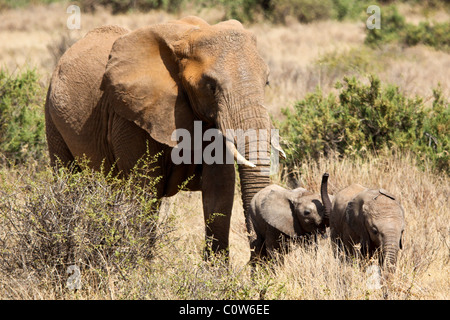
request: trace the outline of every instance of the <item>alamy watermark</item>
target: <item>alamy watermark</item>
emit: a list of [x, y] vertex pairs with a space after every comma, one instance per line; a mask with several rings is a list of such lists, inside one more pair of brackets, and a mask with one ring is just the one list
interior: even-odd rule
[[81, 27], [81, 11], [79, 6], [75, 5], [71, 5], [67, 8], [66, 13], [71, 14], [68, 18], [66, 22], [66, 24], [67, 28], [71, 30], [76, 29], [80, 29]]
[[367, 276], [366, 285], [369, 290], [377, 290], [382, 288], [382, 276], [380, 267], [378, 265], [372, 264], [367, 268], [366, 273]]
[[77, 290], [81, 289], [81, 273], [80, 268], [76, 265], [71, 265], [67, 268], [66, 273], [70, 275], [68, 278], [66, 282], [66, 287], [70, 290]]
[[[261, 129], [258, 130], [254, 129], [245, 130], [239, 129], [226, 129], [225, 134], [215, 128], [210, 128], [203, 132], [203, 125], [202, 121], [194, 121], [193, 137], [188, 129], [177, 129], [172, 133], [171, 140], [179, 143], [172, 149], [171, 156], [172, 162], [177, 165], [182, 164], [234, 164], [235, 160], [240, 164], [259, 164], [264, 168], [262, 174], [275, 174], [278, 170], [280, 148], [271, 148], [271, 145], [279, 146], [279, 129], [273, 129], [269, 130]], [[235, 151], [239, 153], [242, 157], [238, 157], [228, 149], [227, 144], [234, 146]], [[243, 158], [247, 153], [248, 159]]]
[[371, 14], [366, 21], [366, 27], [369, 29], [381, 29], [381, 10], [379, 6], [375, 5], [371, 5], [366, 9], [367, 14]]

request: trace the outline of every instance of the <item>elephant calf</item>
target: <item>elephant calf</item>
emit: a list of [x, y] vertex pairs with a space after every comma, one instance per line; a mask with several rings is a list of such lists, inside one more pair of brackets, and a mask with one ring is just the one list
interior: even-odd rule
[[370, 189], [357, 184], [353, 184], [336, 194], [333, 201], [329, 220], [330, 226], [330, 236], [333, 241], [344, 248], [348, 253], [352, 253], [356, 245], [360, 245], [361, 254], [372, 257], [376, 251], [381, 251], [380, 261], [388, 270], [393, 271], [395, 267], [398, 250], [402, 248], [402, 236], [405, 226], [404, 211], [401, 205], [395, 196], [382, 189]]
[[[312, 235], [318, 232], [323, 234], [328, 223], [328, 216], [322, 203], [320, 194], [310, 192], [303, 188], [288, 190], [278, 185], [272, 184], [259, 191], [253, 198], [250, 205], [248, 224], [249, 224], [250, 235], [251, 263], [255, 263], [258, 259], [266, 257], [276, 250], [280, 250], [285, 239], [294, 239]], [[322, 180], [322, 189], [327, 196], [326, 187], [326, 182], [328, 175]]]

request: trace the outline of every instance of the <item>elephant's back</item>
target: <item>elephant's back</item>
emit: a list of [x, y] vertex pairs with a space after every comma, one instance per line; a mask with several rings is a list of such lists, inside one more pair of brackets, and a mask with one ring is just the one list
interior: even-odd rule
[[89, 32], [66, 51], [59, 61], [52, 76], [48, 98], [50, 100], [48, 104], [49, 112], [57, 127], [71, 128], [76, 131], [80, 131], [84, 127], [85, 123], [90, 116], [93, 109], [97, 104], [101, 96], [101, 92], [100, 87], [108, 57], [113, 44], [118, 37], [129, 32], [127, 29], [117, 26], [104, 26], [95, 29]]
[[96, 70], [89, 69], [91, 67], [106, 66], [107, 61], [113, 44], [119, 37], [131, 31], [119, 26], [102, 26], [89, 31], [85, 36], [76, 42], [63, 54], [58, 63], [53, 77], [57, 79], [63, 74], [70, 76], [70, 72], [78, 73], [74, 70], [79, 69], [78, 75], [82, 70], [91, 74]]
[[342, 204], [347, 203], [355, 197], [356, 195], [365, 190], [367, 190], [367, 188], [359, 184], [353, 184], [343, 189], [336, 194], [334, 200], [334, 205], [342, 203]]

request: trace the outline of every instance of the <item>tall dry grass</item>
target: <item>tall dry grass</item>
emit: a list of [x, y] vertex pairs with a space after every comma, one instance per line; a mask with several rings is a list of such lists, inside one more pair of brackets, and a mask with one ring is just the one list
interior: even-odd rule
[[[329, 193], [335, 193], [349, 184], [357, 182], [368, 187], [387, 189], [399, 198], [405, 210], [406, 229], [404, 235], [404, 249], [400, 251], [397, 271], [388, 290], [392, 299], [446, 299], [450, 298], [450, 221], [450, 208], [449, 204], [450, 186], [448, 176], [435, 175], [428, 167], [423, 171], [419, 169], [412, 155], [397, 154], [392, 156], [371, 157], [367, 159], [353, 160], [346, 159], [337, 161], [323, 159], [316, 163], [303, 164], [299, 171], [301, 184], [319, 191], [319, 175], [324, 172], [330, 172]], [[345, 298], [357, 299], [373, 297], [381, 299], [381, 292], [367, 290], [367, 271], [365, 262], [351, 266], [337, 263], [331, 256], [331, 251], [328, 243], [318, 251], [317, 261], [310, 255], [306, 255], [311, 274], [309, 293], [304, 297], [313, 296], [320, 298]], [[300, 249], [298, 253], [289, 259], [287, 264], [279, 268], [293, 274], [301, 273], [305, 266], [297, 260], [303, 261], [304, 249]], [[317, 292], [317, 288], [327, 287], [328, 278], [336, 288], [330, 291]], [[348, 281], [348, 285], [340, 286], [342, 281]], [[297, 265], [297, 272], [291, 270]], [[305, 282], [309, 277], [302, 277]], [[313, 269], [318, 267], [318, 271]]]
[[[132, 224], [123, 224], [125, 220], [133, 217], [133, 210], [139, 211], [139, 201], [135, 204], [118, 196], [96, 176], [90, 174], [76, 178], [63, 177], [52, 179], [50, 169], [27, 167], [18, 169], [1, 169], [1, 202], [0, 237], [2, 244], [0, 276], [0, 299], [386, 299], [450, 299], [450, 234], [449, 177], [434, 174], [429, 168], [419, 169], [412, 155], [398, 154], [357, 160], [348, 158], [321, 159], [316, 162], [306, 162], [292, 173], [298, 185], [317, 192], [323, 172], [330, 172], [329, 191], [332, 195], [351, 183], [357, 182], [369, 187], [387, 189], [399, 198], [405, 210], [406, 228], [395, 274], [388, 281], [372, 283], [376, 275], [371, 266], [377, 263], [358, 257], [347, 260], [338, 257], [329, 238], [319, 240], [317, 245], [292, 244], [291, 252], [252, 271], [248, 263], [250, 253], [238, 185], [231, 223], [230, 248], [230, 260], [228, 264], [218, 256], [211, 262], [203, 261], [204, 235], [201, 194], [197, 192], [182, 192], [163, 201], [158, 230], [171, 230], [153, 244], [158, 253], [149, 259], [142, 259], [146, 252], [141, 238], [124, 238], [113, 247], [104, 246], [101, 233], [105, 232], [105, 240], [112, 235], [107, 230], [114, 228], [125, 233]], [[74, 291], [67, 287], [69, 276], [61, 263], [61, 253], [75, 252], [81, 269], [81, 289]], [[45, 233], [39, 232], [42, 212], [47, 212], [56, 224]], [[78, 240], [71, 249], [63, 242], [55, 245], [62, 246], [63, 251], [54, 250], [49, 246], [59, 235], [63, 239]], [[273, 179], [283, 186], [287, 181], [283, 173]], [[63, 228], [71, 225], [71, 221], [81, 221], [81, 225], [70, 230]], [[94, 215], [93, 209], [99, 212], [94, 218], [83, 217], [83, 213]], [[53, 215], [59, 207], [62, 211], [60, 219]], [[24, 239], [24, 223], [30, 226]], [[44, 265], [40, 260], [42, 256], [47, 260]], [[68, 216], [65, 211], [73, 214], [73, 219]], [[28, 214], [32, 209], [36, 216]], [[106, 218], [109, 210], [112, 218]], [[54, 192], [57, 198], [51, 199]]]
[[[329, 239], [321, 239], [317, 247], [294, 245], [293, 250], [284, 258], [284, 262], [274, 261], [269, 267], [260, 269], [256, 281], [251, 279], [249, 268], [246, 264], [250, 255], [250, 250], [247, 242], [245, 224], [240, 198], [235, 198], [231, 228], [230, 252], [233, 275], [237, 272], [244, 281], [238, 287], [247, 293], [246, 288], [253, 281], [258, 289], [250, 290], [249, 298], [260, 298], [263, 291], [265, 299], [383, 299], [387, 297], [391, 299], [450, 299], [450, 208], [449, 204], [450, 186], [448, 177], [436, 175], [429, 168], [419, 169], [412, 155], [398, 154], [393, 156], [372, 157], [365, 159], [322, 159], [317, 162], [305, 163], [293, 173], [297, 178], [297, 184], [310, 190], [319, 192], [320, 178], [324, 171], [330, 173], [329, 192], [333, 194], [352, 183], [360, 183], [368, 187], [387, 189], [399, 198], [405, 210], [406, 227], [404, 235], [404, 246], [399, 255], [397, 270], [390, 282], [381, 289], [370, 289], [370, 282], [374, 274], [369, 267], [373, 262], [357, 258], [350, 262], [343, 262], [335, 256], [334, 248]], [[209, 277], [213, 277], [201, 262], [201, 252], [203, 248], [203, 228], [200, 195], [195, 193], [180, 194], [169, 200], [171, 205], [168, 211], [177, 217], [178, 227], [176, 232], [179, 242], [172, 248], [176, 252], [169, 254], [181, 257], [180, 265], [175, 261], [171, 272], [178, 273], [180, 266], [185, 266], [185, 259], [189, 258], [189, 268], [193, 267], [192, 274], [199, 272], [206, 273]], [[212, 285], [202, 293], [211, 297], [224, 298], [213, 290], [220, 290]], [[282, 175], [275, 179], [279, 184], [285, 184], [286, 178]], [[178, 298], [172, 293], [173, 288], [165, 288], [169, 297]]]

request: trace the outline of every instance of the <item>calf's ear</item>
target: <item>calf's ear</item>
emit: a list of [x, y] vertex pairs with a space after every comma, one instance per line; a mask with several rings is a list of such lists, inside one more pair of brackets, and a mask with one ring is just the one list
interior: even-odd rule
[[345, 211], [345, 221], [348, 227], [351, 234], [350, 235], [354, 242], [356, 243], [360, 242], [365, 243], [370, 243], [370, 237], [368, 232], [366, 228], [365, 218], [366, 218], [363, 212], [365, 206], [363, 201], [357, 197], [348, 203], [347, 207]]
[[269, 194], [266, 199], [262, 202], [261, 209], [261, 216], [266, 223], [285, 234], [291, 237], [295, 236], [299, 226], [293, 212], [293, 205], [289, 198], [279, 192], [273, 190]]

